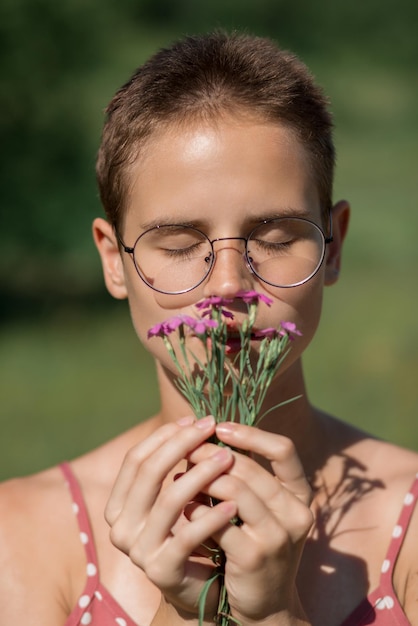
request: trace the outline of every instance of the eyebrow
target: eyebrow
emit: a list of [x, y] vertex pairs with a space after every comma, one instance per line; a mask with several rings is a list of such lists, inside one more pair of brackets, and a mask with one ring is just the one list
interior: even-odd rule
[[[249, 227], [255, 226], [269, 220], [290, 217], [296, 217], [308, 219], [312, 219], [312, 216], [307, 209], [298, 209], [291, 207], [284, 207], [273, 211], [259, 213], [247, 216], [245, 221]], [[192, 227], [199, 229], [204, 229], [208, 224], [208, 220], [197, 219], [193, 220], [187, 219], [179, 216], [174, 218], [162, 217], [140, 224], [140, 229], [144, 232], [153, 228], [167, 226]]]
[[166, 226], [192, 227], [198, 228], [204, 225], [204, 222], [200, 220], [190, 220], [174, 218], [171, 219], [167, 218], [158, 218], [142, 224], [140, 226], [143, 232], [151, 229]]

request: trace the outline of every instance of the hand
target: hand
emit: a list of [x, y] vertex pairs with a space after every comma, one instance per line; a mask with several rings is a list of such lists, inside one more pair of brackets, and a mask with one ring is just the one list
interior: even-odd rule
[[[313, 521], [310, 509], [311, 491], [295, 449], [291, 441], [287, 438], [262, 431], [256, 428], [236, 424], [226, 423], [217, 426], [216, 433], [218, 438], [231, 447], [261, 456], [270, 461], [272, 474], [249, 456], [234, 452], [234, 463], [226, 473], [219, 474], [205, 489], [205, 493], [218, 500], [235, 501], [242, 526], [229, 525], [214, 533], [214, 538], [226, 554], [225, 582], [232, 613], [243, 624], [263, 623], [286, 624], [305, 620], [296, 591], [295, 580], [303, 545]], [[200, 464], [212, 451], [207, 445], [197, 448], [190, 456], [190, 462]], [[191, 518], [195, 519], [204, 514], [204, 506], [193, 506]]]
[[[211, 560], [203, 555], [199, 548], [215, 534], [222, 530], [236, 514], [237, 508], [233, 500], [225, 499], [213, 508], [206, 507], [196, 520], [187, 520], [183, 514], [184, 508], [202, 492], [208, 484], [230, 469], [234, 461], [230, 449], [210, 446], [205, 458], [174, 481], [171, 477], [182, 461], [186, 470], [185, 459], [215, 431], [215, 420], [211, 417], [197, 421], [192, 418], [163, 426], [127, 454], [115, 484], [105, 512], [105, 517], [111, 528], [111, 542], [129, 556], [161, 591], [167, 601], [177, 608], [179, 613], [197, 614], [198, 598], [203, 585], [215, 567]], [[216, 586], [206, 601], [207, 614], [212, 615], [216, 612], [217, 592]]]

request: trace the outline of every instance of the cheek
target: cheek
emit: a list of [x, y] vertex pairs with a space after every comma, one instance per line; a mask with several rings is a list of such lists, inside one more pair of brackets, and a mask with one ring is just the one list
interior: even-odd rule
[[275, 317], [279, 321], [290, 321], [295, 323], [297, 328], [303, 335], [296, 340], [301, 352], [309, 345], [316, 331], [319, 324], [321, 314], [323, 297], [323, 279], [322, 274], [319, 274], [302, 286], [289, 289], [281, 289], [271, 293], [274, 297], [277, 309], [275, 313]]
[[146, 350], [165, 367], [174, 372], [176, 372], [175, 368], [162, 339], [159, 337], [154, 337], [148, 338], [148, 331], [155, 325], [164, 321], [180, 312], [179, 303], [178, 298], [174, 298], [176, 307], [173, 307], [173, 297], [160, 294], [155, 292], [145, 285], [141, 283], [140, 279], [136, 275], [127, 279], [129, 308], [132, 322], [136, 334]]

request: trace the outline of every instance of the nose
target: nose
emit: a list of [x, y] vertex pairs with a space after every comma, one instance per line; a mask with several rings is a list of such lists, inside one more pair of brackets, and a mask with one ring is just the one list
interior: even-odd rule
[[235, 241], [219, 239], [212, 242], [213, 244], [215, 257], [214, 264], [208, 278], [205, 283], [204, 288], [204, 297], [215, 295], [227, 298], [233, 298], [239, 291], [246, 290], [251, 290], [253, 283], [253, 275], [245, 259], [245, 244], [241, 241]]

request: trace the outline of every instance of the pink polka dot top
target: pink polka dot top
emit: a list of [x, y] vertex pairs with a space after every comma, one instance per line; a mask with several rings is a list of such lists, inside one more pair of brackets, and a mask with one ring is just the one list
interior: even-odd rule
[[102, 584], [99, 577], [98, 563], [91, 526], [83, 496], [79, 485], [68, 463], [63, 463], [60, 467], [65, 477], [72, 499], [72, 508], [78, 524], [80, 540], [84, 547], [86, 558], [86, 581], [84, 589], [77, 603], [66, 621], [64, 626], [78, 626], [82, 625], [101, 626], [139, 626], [125, 612]]
[[[84, 589], [76, 605], [67, 619], [65, 626], [80, 626], [84, 625], [101, 626], [141, 626], [132, 620], [101, 583], [93, 535], [84, 499], [79, 485], [68, 463], [64, 463], [60, 466], [63, 473], [72, 498], [73, 511], [78, 523], [80, 540], [84, 548], [86, 557], [86, 581]], [[393, 530], [386, 556], [382, 564], [379, 587], [366, 597], [340, 626], [411, 626], [398, 600], [393, 587], [393, 572], [418, 496], [418, 473], [405, 497], [398, 521]]]
[[393, 586], [393, 573], [418, 497], [418, 474], [417, 474], [408, 493], [404, 497], [403, 506], [396, 524], [393, 530], [386, 556], [381, 567], [381, 574], [378, 588], [368, 595], [342, 624], [341, 626], [411, 626], [399, 602]]

